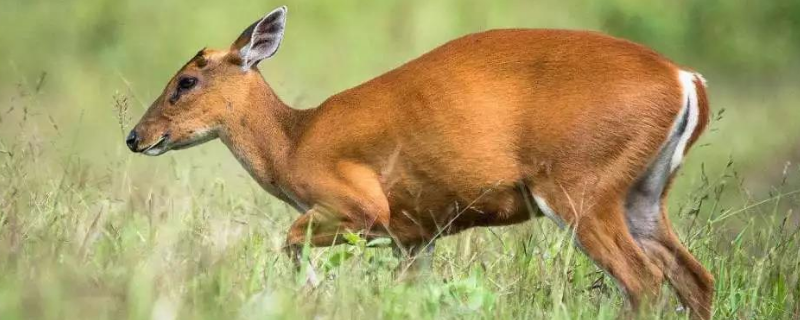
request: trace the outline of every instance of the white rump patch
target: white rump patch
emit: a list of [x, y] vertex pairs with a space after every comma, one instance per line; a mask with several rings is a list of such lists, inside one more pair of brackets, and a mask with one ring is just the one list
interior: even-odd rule
[[683, 93], [682, 98], [684, 105], [677, 117], [671, 132], [675, 132], [675, 130], [679, 130], [680, 119], [683, 117], [684, 113], [688, 112], [688, 120], [683, 132], [679, 133], [680, 137], [678, 144], [671, 160], [670, 171], [673, 173], [682, 162], [687, 145], [697, 126], [699, 117], [699, 109], [697, 91], [694, 80], [699, 78], [703, 84], [706, 81], [698, 74], [682, 70], [679, 70], [679, 80], [681, 84]]

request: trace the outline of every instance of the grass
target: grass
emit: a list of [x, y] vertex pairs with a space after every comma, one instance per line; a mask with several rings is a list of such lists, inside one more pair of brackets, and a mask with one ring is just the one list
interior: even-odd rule
[[[31, 85], [3, 112], [4, 125], [14, 124], [16, 133], [0, 136], [0, 319], [504, 319], [617, 319], [623, 301], [610, 280], [571, 244], [571, 234], [560, 230], [543, 218], [512, 227], [475, 229], [438, 241], [432, 275], [417, 283], [398, 282], [391, 271], [399, 263], [386, 248], [366, 248], [365, 244], [311, 250], [310, 258], [325, 277], [320, 287], [306, 291], [281, 250], [285, 230], [295, 215], [287, 206], [268, 197], [254, 185], [235, 186], [223, 179], [202, 179], [204, 172], [223, 169], [173, 163], [146, 171], [135, 169], [140, 158], [128, 156], [120, 142], [117, 153], [101, 163], [86, 162], [75, 145], [78, 132], [64, 132], [49, 115], [30, 111], [38, 102], [38, 85]], [[717, 279], [715, 319], [800, 319], [800, 254], [800, 231], [794, 207], [800, 191], [787, 188], [789, 178], [797, 173], [787, 165], [780, 183], [760, 199], [747, 192], [732, 160], [711, 176], [699, 169], [687, 190], [671, 208], [682, 238]], [[686, 319], [671, 293], [641, 317], [645, 319]], [[127, 126], [129, 97], [116, 95], [107, 119], [116, 118], [121, 130]]]
[[[438, 242], [432, 276], [416, 284], [395, 281], [392, 271], [397, 262], [386, 248], [365, 248], [366, 244], [311, 250], [310, 257], [326, 278], [318, 289], [305, 292], [281, 249], [287, 227], [297, 214], [265, 194], [218, 142], [154, 159], [130, 155], [122, 142], [127, 130], [178, 67], [201, 47], [225, 47], [251, 22], [281, 3], [291, 7], [286, 40], [277, 56], [260, 67], [284, 101], [301, 108], [314, 106], [331, 94], [364, 81], [457, 36], [485, 29], [507, 27], [542, 27], [600, 30], [643, 43], [703, 73], [710, 82], [711, 107], [718, 115], [727, 110], [692, 151], [670, 197], [672, 219], [681, 237], [717, 280], [715, 319], [800, 319], [800, 174], [795, 159], [800, 159], [796, 65], [799, 6], [788, 0], [758, 3], [742, 0], [690, 0], [677, 6], [671, 1], [644, 4], [627, 0], [582, 1], [574, 0], [476, 0], [358, 1], [177, 1], [140, 0], [0, 1], [0, 130], [0, 319], [562, 319], [617, 319], [623, 301], [611, 281], [571, 245], [571, 236], [543, 218], [513, 227], [474, 229]], [[667, 295], [643, 319], [683, 319], [673, 295]]]

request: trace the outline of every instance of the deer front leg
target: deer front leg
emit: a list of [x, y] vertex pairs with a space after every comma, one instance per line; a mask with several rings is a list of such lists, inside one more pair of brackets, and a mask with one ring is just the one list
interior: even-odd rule
[[295, 220], [291, 226], [288, 233], [285, 248], [287, 253], [295, 266], [297, 272], [301, 272], [305, 271], [305, 284], [315, 288], [320, 281], [311, 263], [308, 259], [304, 259], [303, 249], [307, 241], [310, 246], [327, 246], [341, 243], [342, 238], [337, 236], [340, 230], [341, 222], [336, 216], [329, 213], [317, 206], [315, 206]]
[[358, 232], [369, 238], [389, 235], [389, 201], [384, 193], [377, 174], [370, 168], [357, 164], [342, 162], [335, 166], [335, 171], [305, 172], [314, 176], [314, 184], [302, 192], [304, 198], [311, 200], [314, 206], [292, 223], [286, 238], [286, 249], [300, 271], [305, 265], [307, 272], [306, 278], [309, 283], [318, 282], [309, 262], [303, 260], [302, 249], [306, 243], [314, 247], [330, 246], [346, 242], [342, 234], [350, 232]]
[[290, 257], [294, 265], [297, 272], [301, 272], [305, 271], [305, 284], [310, 287], [313, 288], [319, 285], [320, 281], [314, 268], [310, 261], [304, 259], [303, 249], [303, 245], [286, 245], [286, 252]]
[[[309, 261], [303, 261], [302, 249], [307, 242], [312, 247], [328, 246], [345, 243], [344, 234], [350, 232], [362, 233], [367, 238], [379, 237], [388, 235], [389, 213], [388, 201], [384, 195], [377, 180], [365, 179], [362, 175], [362, 179], [352, 179], [357, 183], [331, 183], [320, 185], [315, 194], [319, 202], [293, 222], [287, 234], [286, 247], [287, 251], [298, 270], [306, 269], [306, 279], [308, 284], [315, 285], [319, 282], [313, 270]], [[327, 186], [324, 190], [321, 186]]]
[[393, 248], [394, 255], [400, 260], [400, 263], [395, 271], [397, 279], [404, 281], [417, 281], [421, 276], [425, 276], [432, 271], [432, 264], [433, 254], [435, 247], [435, 243], [432, 239], [431, 241], [412, 245], [406, 245], [396, 244]]

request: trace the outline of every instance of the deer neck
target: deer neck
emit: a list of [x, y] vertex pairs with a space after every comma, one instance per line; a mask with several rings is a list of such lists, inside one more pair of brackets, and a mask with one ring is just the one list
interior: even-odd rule
[[296, 146], [298, 138], [302, 130], [301, 125], [308, 111], [292, 109], [281, 101], [268, 87], [267, 90], [254, 90], [247, 101], [239, 104], [229, 103], [230, 115], [223, 123], [220, 138], [242, 165], [261, 186], [276, 197], [286, 200], [282, 185], [287, 181], [287, 159]]

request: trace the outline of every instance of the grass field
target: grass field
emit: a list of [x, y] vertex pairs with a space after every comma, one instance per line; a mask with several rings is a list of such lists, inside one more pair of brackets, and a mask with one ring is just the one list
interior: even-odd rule
[[[297, 214], [262, 191], [218, 142], [156, 158], [130, 155], [122, 138], [174, 71], [202, 46], [225, 47], [247, 24], [279, 3], [195, 1], [187, 13], [187, 1], [122, 1], [88, 0], [55, 2], [0, 0], [0, 166], [0, 319], [617, 319], [623, 302], [612, 281], [571, 244], [572, 236], [543, 218], [512, 227], [475, 229], [438, 241], [432, 274], [417, 283], [395, 281], [392, 271], [398, 262], [387, 248], [368, 248], [367, 243], [312, 250], [309, 257], [326, 278], [316, 290], [306, 290], [281, 250], [287, 227]], [[646, 7], [635, 1], [601, 1], [587, 7], [578, 1], [444, 1], [341, 2], [333, 5], [291, 0], [286, 42], [275, 59], [260, 68], [285, 101], [306, 109], [329, 95], [367, 79], [460, 34], [491, 28], [515, 26], [598, 29], [643, 42], [703, 72], [710, 81], [711, 104], [715, 114], [711, 129], [691, 153], [670, 197], [671, 215], [681, 238], [716, 278], [715, 319], [800, 319], [800, 135], [796, 65], [791, 58], [800, 52], [795, 26], [800, 26], [800, 6], [785, 0], [755, 9], [746, 1], [688, 1], [674, 8], [665, 0]], [[641, 316], [645, 319], [686, 319], [671, 293]]]
[[[391, 271], [398, 264], [387, 248], [366, 249], [366, 243], [311, 251], [311, 258], [326, 278], [315, 291], [304, 290], [282, 250], [283, 232], [295, 214], [253, 186], [232, 190], [223, 179], [198, 183], [197, 170], [222, 170], [214, 167], [194, 168], [174, 164], [144, 176], [134, 175], [129, 168], [137, 159], [124, 156], [102, 168], [85, 164], [75, 152], [58, 150], [71, 144], [71, 135], [66, 133], [53, 140], [42, 141], [28, 135], [37, 130], [22, 123], [19, 140], [2, 140], [0, 178], [3, 182], [0, 251], [0, 313], [3, 319], [372, 319], [615, 319], [622, 302], [611, 281], [571, 245], [571, 234], [559, 231], [551, 221], [537, 220], [510, 228], [475, 229], [440, 241], [436, 249], [433, 274], [418, 283], [396, 282]], [[713, 177], [699, 176], [699, 182], [672, 207], [683, 239], [717, 278], [716, 315], [717, 319], [797, 319], [800, 314], [798, 276], [800, 240], [795, 212], [785, 207], [796, 204], [798, 191], [777, 187], [765, 198], [750, 199], [741, 188], [734, 166]], [[669, 294], [667, 299], [650, 311], [644, 319], [681, 319], [685, 314], [674, 312], [678, 305]], [[743, 197], [739, 206], [725, 206], [723, 196], [732, 193]]]

